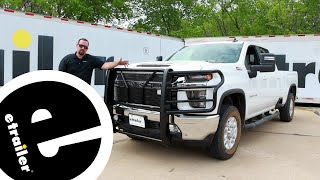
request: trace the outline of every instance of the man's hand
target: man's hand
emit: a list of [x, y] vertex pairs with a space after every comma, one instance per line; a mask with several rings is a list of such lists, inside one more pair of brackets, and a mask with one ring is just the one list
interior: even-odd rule
[[129, 65], [129, 62], [126, 60], [122, 60], [122, 58], [118, 61], [118, 65], [124, 65], [125, 67]]
[[106, 62], [102, 65], [101, 69], [102, 69], [106, 70], [111, 69], [119, 65], [124, 65], [126, 68], [129, 64], [127, 60], [122, 60], [122, 58], [118, 61], [110, 62]]

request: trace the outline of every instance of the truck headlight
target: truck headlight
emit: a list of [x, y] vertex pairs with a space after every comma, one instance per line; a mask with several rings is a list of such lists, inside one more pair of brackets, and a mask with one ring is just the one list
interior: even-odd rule
[[193, 82], [204, 81], [208, 81], [212, 79], [213, 78], [212, 74], [206, 74], [204, 75], [190, 75], [186, 76], [186, 80], [189, 82]]
[[[187, 96], [189, 100], [205, 100], [206, 98], [206, 91], [204, 90], [194, 90], [190, 91], [186, 91]], [[206, 106], [206, 102], [204, 101], [200, 102], [189, 102], [189, 105], [194, 108], [205, 108]]]

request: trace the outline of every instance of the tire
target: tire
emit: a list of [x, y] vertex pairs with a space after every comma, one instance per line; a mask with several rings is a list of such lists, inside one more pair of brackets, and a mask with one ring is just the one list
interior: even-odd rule
[[[226, 160], [232, 157], [235, 153], [237, 149], [240, 140], [241, 134], [241, 129], [242, 129], [240, 113], [236, 107], [228, 105], [229, 106], [222, 106], [218, 128], [215, 134], [212, 142], [209, 149], [210, 153], [210, 156], [222, 160]], [[229, 127], [229, 137], [226, 133], [227, 133]], [[232, 138], [231, 140], [230, 142], [230, 138]]]
[[295, 101], [294, 96], [291, 92], [290, 94], [289, 92], [287, 100], [284, 106], [280, 108], [279, 107], [280, 116], [280, 120], [285, 122], [289, 122], [292, 121], [294, 114]]

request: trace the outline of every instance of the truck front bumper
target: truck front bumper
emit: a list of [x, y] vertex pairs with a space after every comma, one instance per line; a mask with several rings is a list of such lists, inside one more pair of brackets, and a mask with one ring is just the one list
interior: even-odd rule
[[[122, 106], [114, 106], [113, 109], [113, 117], [112, 117], [116, 131], [121, 133], [134, 135], [148, 139], [152, 139], [161, 141], [160, 122], [160, 112], [141, 109], [135, 109], [130, 107]], [[178, 114], [174, 115], [170, 115], [169, 120], [168, 132], [176, 139], [185, 140], [203, 140], [211, 134], [215, 133], [218, 127], [219, 121], [219, 115], [204, 116], [196, 115], [181, 115]], [[137, 116], [145, 117], [145, 121], [146, 125], [145, 128], [137, 127], [129, 124], [129, 114], [139, 115]]]

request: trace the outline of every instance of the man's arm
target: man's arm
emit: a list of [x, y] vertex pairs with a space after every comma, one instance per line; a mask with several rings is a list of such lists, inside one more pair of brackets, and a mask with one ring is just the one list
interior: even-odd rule
[[60, 62], [59, 67], [59, 71], [67, 72], [66, 58], [64, 57]]
[[120, 59], [119, 61], [115, 62], [106, 62], [102, 65], [101, 69], [108, 70], [106, 69], [111, 69], [119, 65], [122, 65], [127, 66], [129, 64], [127, 60], [124, 60]]

